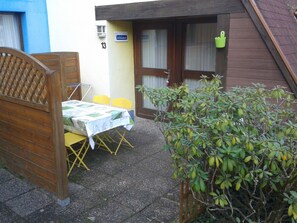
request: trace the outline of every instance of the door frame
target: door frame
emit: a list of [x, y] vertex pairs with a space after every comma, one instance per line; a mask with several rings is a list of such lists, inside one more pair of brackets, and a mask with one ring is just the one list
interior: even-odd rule
[[[216, 59], [215, 74], [219, 74], [223, 76], [222, 81], [222, 86], [225, 90], [225, 83], [227, 71], [228, 40], [229, 35], [230, 19], [230, 14], [222, 14], [216, 16], [184, 18], [178, 19], [145, 20], [133, 21], [134, 57], [134, 66], [135, 84], [136, 86], [142, 83], [140, 72], [136, 64], [141, 64], [141, 47], [141, 43], [137, 36], [141, 30], [151, 28], [155, 29], [159, 27], [164, 27], [164, 23], [168, 25], [169, 27], [171, 23], [172, 28], [172, 34], [171, 38], [168, 38], [168, 46], [172, 46], [171, 53], [167, 53], [168, 68], [170, 68], [172, 73], [170, 83], [181, 83], [184, 78], [186, 74], [191, 75], [192, 71], [184, 71], [183, 65], [184, 63], [184, 49], [183, 49], [185, 34], [185, 24], [197, 22], [215, 21], [216, 19], [217, 25], [217, 36], [223, 30], [225, 31], [227, 40], [225, 48], [221, 49], [216, 49]], [[136, 116], [144, 118], [153, 119], [155, 110], [144, 108], [142, 102], [142, 94], [135, 90], [135, 100]], [[180, 71], [182, 75], [174, 75]], [[175, 63], [174, 64], [174, 59], [181, 62]], [[170, 63], [169, 56], [173, 58]], [[202, 73], [207, 74], [207, 71]]]
[[[149, 29], [156, 29], [160, 28], [160, 29], [164, 28], [164, 29], [168, 30], [167, 37], [167, 46], [173, 46], [167, 49], [167, 69], [170, 69], [171, 71], [175, 70], [172, 54], [174, 53], [174, 46], [173, 42], [174, 42], [173, 36], [174, 30], [173, 23], [169, 21], [161, 20], [156, 23], [153, 21], [145, 21], [137, 22], [133, 23], [134, 55], [134, 65], [135, 85], [139, 85], [142, 81], [142, 75], [138, 75], [141, 73], [142, 69], [146, 70], [150, 73], [155, 76], [164, 77], [164, 69], [148, 68], [140, 68], [136, 65], [141, 63], [141, 41], [136, 41], [140, 39], [137, 35], [139, 35], [142, 30]], [[136, 115], [140, 117], [151, 119], [153, 118], [154, 110], [146, 108], [143, 108], [142, 94], [137, 91], [135, 93], [135, 101]]]

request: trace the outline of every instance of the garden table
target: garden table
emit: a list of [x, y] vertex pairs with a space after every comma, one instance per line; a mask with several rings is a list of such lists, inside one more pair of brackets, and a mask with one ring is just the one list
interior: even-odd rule
[[[95, 143], [93, 137], [101, 133], [105, 132], [109, 130], [123, 126], [127, 130], [131, 130], [134, 124], [134, 122], [129, 113], [126, 109], [103, 105], [87, 102], [75, 100], [71, 100], [62, 102], [62, 108], [64, 127], [65, 130], [79, 134], [84, 135], [88, 137], [91, 148], [94, 149]], [[119, 142], [117, 149], [118, 150], [123, 140], [124, 135], [120, 135], [121, 139]]]

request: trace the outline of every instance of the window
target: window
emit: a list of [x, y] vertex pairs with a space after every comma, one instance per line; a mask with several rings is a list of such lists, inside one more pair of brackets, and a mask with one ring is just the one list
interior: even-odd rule
[[186, 34], [185, 55], [185, 70], [202, 71], [207, 71], [214, 72], [215, 70], [216, 49], [214, 43], [214, 38], [216, 34], [216, 27], [217, 29], [216, 23], [199, 23], [195, 24], [187, 24]]
[[202, 22], [190, 23], [186, 24], [185, 39], [184, 47], [183, 82], [188, 85], [189, 89], [192, 90], [202, 86], [201, 85], [198, 80], [200, 79], [201, 75], [205, 75], [209, 76], [215, 73], [216, 67], [216, 50], [215, 46], [214, 41], [217, 31], [217, 23], [212, 17], [207, 21]]
[[20, 23], [19, 15], [15, 14], [0, 14], [0, 46], [3, 46], [10, 47], [22, 50], [21, 38]]

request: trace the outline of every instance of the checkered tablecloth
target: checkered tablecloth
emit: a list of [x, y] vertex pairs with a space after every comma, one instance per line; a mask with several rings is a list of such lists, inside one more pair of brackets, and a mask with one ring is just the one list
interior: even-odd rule
[[114, 107], [81, 101], [75, 100], [70, 100], [68, 101], [62, 102], [62, 107], [64, 127], [66, 130], [89, 137], [90, 144], [93, 149], [95, 144], [92, 136], [101, 133], [117, 127], [122, 126], [128, 130], [132, 129], [134, 122], [129, 113], [128, 110]]

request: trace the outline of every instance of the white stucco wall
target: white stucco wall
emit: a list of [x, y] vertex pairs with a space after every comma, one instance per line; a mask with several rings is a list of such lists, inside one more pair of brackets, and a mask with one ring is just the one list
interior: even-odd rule
[[108, 69], [107, 50], [101, 48], [101, 41], [97, 36], [97, 29], [96, 25], [94, 3], [93, 1], [77, 0], [47, 0], [48, 18], [49, 24], [50, 42], [51, 50], [52, 52], [59, 51], [72, 51], [79, 52], [80, 61], [81, 83], [91, 84], [92, 88], [86, 97], [89, 102], [94, 94], [103, 94], [110, 95], [110, 85], [108, 75]]
[[[105, 5], [136, 2], [153, 1], [151, 0], [61, 0], [47, 0], [48, 17], [51, 52], [62, 51], [74, 51], [79, 53], [80, 61], [81, 83], [91, 84], [92, 88], [84, 100], [91, 101], [94, 94], [104, 94], [113, 97], [127, 97], [135, 103], [134, 90], [133, 43], [132, 35], [133, 36], [131, 23], [109, 23], [105, 21], [95, 21], [95, 5]], [[114, 40], [114, 31], [127, 31], [129, 34], [129, 41], [126, 43], [116, 43]], [[107, 24], [107, 37], [104, 39], [99, 39], [97, 35], [97, 24]], [[102, 49], [101, 42], [106, 42], [107, 49]]]

